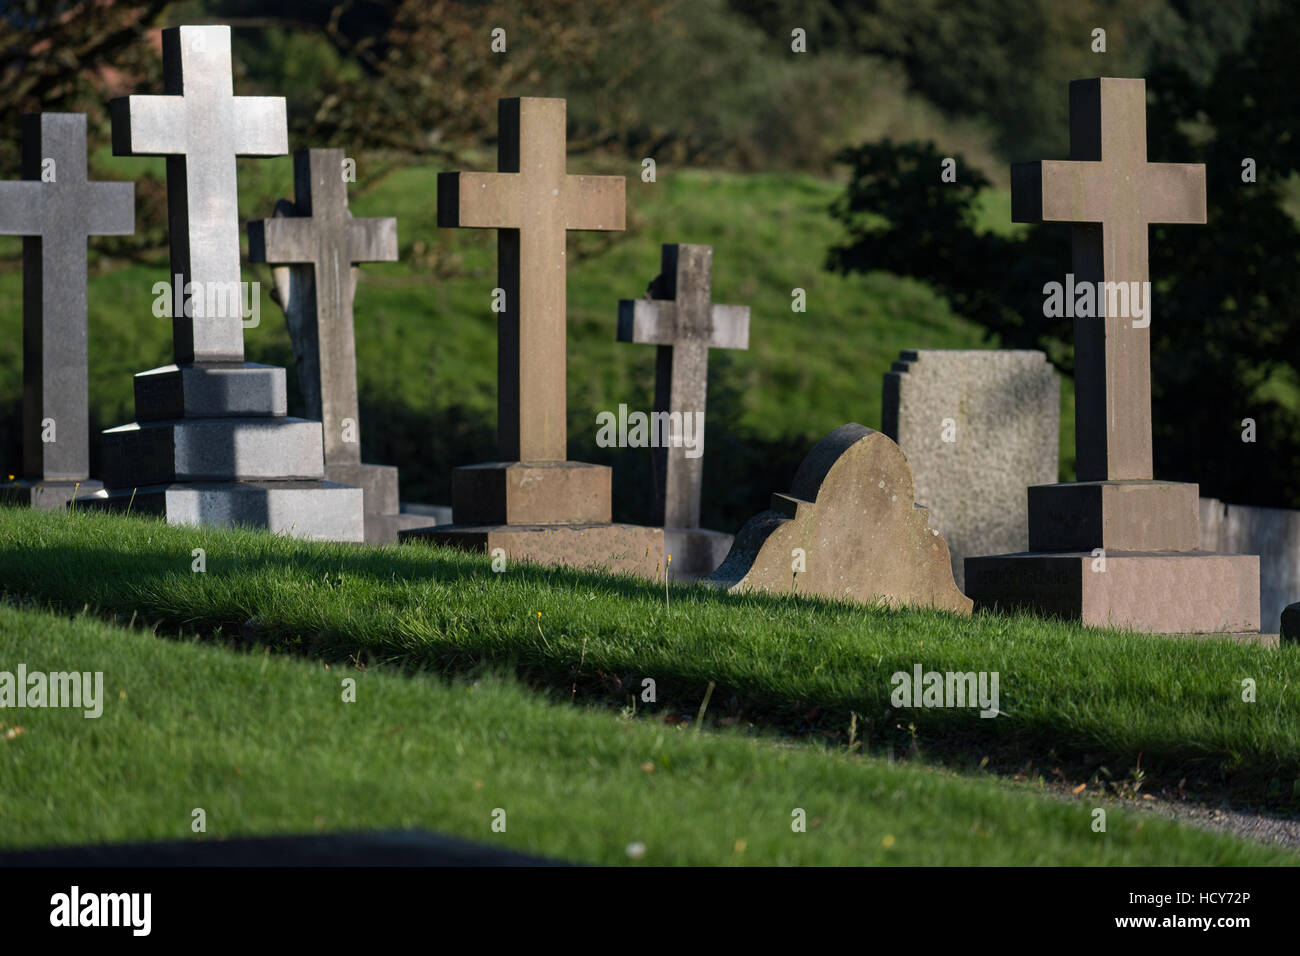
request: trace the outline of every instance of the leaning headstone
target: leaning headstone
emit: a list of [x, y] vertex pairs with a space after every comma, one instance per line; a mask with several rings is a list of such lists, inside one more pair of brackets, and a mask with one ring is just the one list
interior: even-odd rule
[[[1259, 558], [1199, 551], [1198, 485], [1153, 480], [1150, 384], [1150, 330], [1153, 307], [1148, 299], [1144, 319], [1113, 313], [1075, 319], [1077, 482], [1034, 486], [1028, 490], [1030, 553], [967, 558], [966, 589], [979, 607], [1026, 608], [1088, 623], [1156, 633], [1242, 633], [1259, 631]], [[1142, 283], [1148, 280], [1147, 241], [1149, 223], [1205, 223], [1205, 166], [1147, 162], [1144, 80], [1103, 78], [1070, 84], [1071, 160], [1017, 164], [1012, 171], [1013, 220], [1073, 222], [1073, 283]]]
[[364, 493], [366, 542], [377, 544], [396, 542], [399, 528], [429, 526], [430, 520], [404, 518], [400, 511], [397, 467], [361, 463], [353, 303], [356, 289], [354, 262], [394, 261], [398, 258], [397, 224], [395, 218], [354, 218], [349, 211], [342, 149], [313, 149], [294, 152], [295, 202], [278, 202], [273, 218], [248, 222], [250, 261], [274, 264], [280, 305], [284, 308], [307, 418], [323, 422], [325, 475], [327, 481], [362, 487]]
[[89, 475], [87, 280], [87, 239], [93, 235], [126, 235], [134, 232], [134, 184], [90, 181], [87, 177], [86, 122], [85, 114], [47, 113], [23, 116], [22, 182], [0, 182], [0, 235], [23, 235], [23, 476], [0, 487], [0, 500], [46, 509], [62, 508], [75, 496], [97, 492], [103, 486]]
[[[654, 413], [668, 422], [660, 443], [652, 451], [651, 523], [664, 526], [666, 552], [671, 556], [671, 576], [685, 580], [707, 575], [717, 568], [732, 545], [732, 535], [699, 527], [709, 352], [710, 348], [748, 349], [749, 307], [712, 304], [712, 247], [705, 245], [664, 244], [660, 275], [651, 282], [645, 298], [619, 302], [617, 337], [619, 341], [657, 345]], [[687, 448], [683, 429], [691, 431], [692, 447]]]
[[402, 540], [425, 538], [475, 551], [503, 551], [506, 558], [654, 575], [664, 562], [663, 529], [611, 523], [611, 470], [606, 466], [566, 461], [566, 237], [569, 230], [623, 230], [625, 219], [623, 178], [566, 174], [566, 101], [552, 98], [518, 98], [499, 101], [499, 173], [444, 173], [439, 175], [438, 220], [441, 227], [493, 228], [498, 231], [498, 297], [505, 300], [498, 324], [498, 432], [501, 461], [455, 468], [452, 485], [454, 525], [401, 532]]
[[1232, 554], [1258, 555], [1260, 562], [1260, 612], [1261, 630], [1268, 633], [1276, 632], [1282, 612], [1300, 592], [1300, 510], [1268, 507], [1225, 504], [1216, 499], [1201, 497], [1200, 502], [1200, 540], [1202, 549]]
[[1002, 350], [904, 350], [884, 377], [882, 430], [901, 447], [912, 469], [918, 503], [929, 510], [931, 525], [943, 535], [950, 549], [954, 576], [959, 587], [964, 587], [964, 561], [967, 556], [1020, 552], [1028, 549], [1028, 516], [1025, 488], [1058, 480], [1060, 379], [1042, 352]]
[[284, 98], [233, 96], [229, 27], [183, 26], [163, 30], [163, 63], [167, 95], [123, 97], [112, 102], [114, 152], [119, 155], [167, 157], [168, 205], [172, 274], [183, 308], [173, 308], [174, 364], [135, 375], [136, 422], [104, 432], [103, 481], [110, 494], [91, 501], [104, 507], [163, 515], [172, 524], [252, 525], [299, 537], [360, 541], [364, 533], [361, 490], [325, 482], [321, 423], [287, 417], [284, 369], [244, 362], [236, 156], [278, 156], [288, 153]]
[[959, 591], [952, 576], [949, 552], [943, 537], [930, 526], [926, 509], [915, 504], [912, 474], [901, 449], [884, 434], [851, 422], [825, 436], [801, 463], [788, 494], [773, 494], [770, 509], [752, 518], [741, 529], [727, 558], [706, 582], [733, 592], [793, 593], [890, 606], [933, 607], [969, 615], [973, 603]]

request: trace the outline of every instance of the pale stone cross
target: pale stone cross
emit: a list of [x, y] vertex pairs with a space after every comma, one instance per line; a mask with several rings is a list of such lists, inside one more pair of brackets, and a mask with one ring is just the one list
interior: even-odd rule
[[[116, 155], [167, 156], [168, 209], [172, 279], [179, 274], [183, 287], [192, 282], [212, 301], [231, 302], [228, 291], [240, 289], [240, 224], [237, 207], [236, 156], [279, 156], [288, 153], [285, 98], [233, 96], [229, 26], [180, 26], [162, 30], [165, 95], [133, 95], [112, 100], [113, 149]], [[220, 316], [173, 316], [175, 363], [243, 362], [243, 316], [226, 308]]]
[[[1148, 228], [1151, 223], [1192, 224], [1206, 222], [1205, 170], [1202, 164], [1149, 163], [1146, 156], [1145, 83], [1142, 79], [1099, 78], [1070, 83], [1070, 161], [1043, 161], [1012, 166], [1012, 219], [1018, 222], [1073, 222], [1072, 254], [1075, 282], [1148, 282]], [[1129, 317], [1109, 314], [1103, 318], [1075, 318], [1075, 357], [1077, 480], [1150, 480], [1153, 476], [1150, 374], [1150, 329], [1133, 326]]]
[[621, 230], [625, 228], [624, 177], [566, 175], [566, 102], [561, 98], [523, 98], [499, 100], [499, 173], [455, 172], [438, 175], [438, 225], [444, 227], [496, 228], [498, 232], [498, 284], [506, 296], [498, 327], [498, 434], [502, 461], [564, 461], [567, 456], [566, 423], [566, 236], [568, 230]]
[[[397, 227], [395, 218], [354, 218], [349, 211], [346, 185], [343, 177], [344, 151], [340, 149], [313, 149], [294, 152], [295, 201], [291, 214], [249, 223], [250, 261], [293, 266], [288, 300], [283, 303], [292, 330], [308, 418], [323, 421], [325, 465], [360, 464], [360, 446], [353, 302], [355, 287], [352, 263], [396, 260], [398, 256]], [[350, 419], [353, 427], [345, 431], [344, 423]]]
[[[87, 238], [92, 235], [125, 235], [134, 232], [134, 184], [87, 180], [86, 121], [85, 114], [45, 113], [23, 116], [22, 182], [0, 182], [0, 235], [24, 235], [23, 336], [23, 466], [28, 478], [51, 480], [80, 480], [89, 477], [88, 434]], [[46, 441], [45, 421], [51, 422], [53, 441]]]
[[[663, 245], [661, 275], [650, 285], [649, 298], [619, 301], [618, 341], [657, 345], [655, 410], [687, 416], [706, 411], [709, 349], [713, 348], [748, 349], [749, 307], [711, 303], [712, 247], [705, 245], [667, 244]], [[651, 521], [669, 528], [699, 528], [703, 457], [687, 457], [679, 432], [683, 421], [669, 418], [670, 445], [654, 449], [656, 487]], [[703, 431], [694, 438], [703, 445]]]

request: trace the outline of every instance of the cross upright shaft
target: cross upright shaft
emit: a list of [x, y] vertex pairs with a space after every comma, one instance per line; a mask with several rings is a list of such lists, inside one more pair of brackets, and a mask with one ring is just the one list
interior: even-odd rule
[[[87, 237], [93, 235], [124, 235], [134, 232], [134, 184], [88, 181], [85, 114], [45, 113], [23, 116], [22, 182], [0, 182], [0, 234], [24, 236], [23, 335], [23, 468], [30, 479], [76, 480], [89, 478], [88, 429]], [[45, 441], [42, 423], [48, 419], [54, 424], [54, 441]]]
[[[342, 149], [313, 149], [294, 152], [295, 215], [249, 222], [250, 260], [293, 267], [292, 301], [284, 304], [292, 325], [297, 325], [295, 341], [306, 340], [299, 359], [308, 417], [323, 421], [325, 463], [329, 466], [360, 463], [359, 420], [353, 304], [355, 288], [352, 263], [396, 260], [398, 253], [396, 220], [392, 218], [354, 218], [350, 213], [342, 168], [345, 157]], [[353, 440], [345, 440], [344, 422], [349, 419], [353, 422]]]
[[[239, 289], [241, 280], [236, 165], [236, 156], [274, 156], [288, 153], [284, 97], [234, 97], [228, 26], [180, 26], [162, 30], [166, 95], [133, 95], [112, 100], [113, 147], [116, 155], [166, 156], [171, 270], [184, 286], [192, 283], [212, 300], [231, 302], [224, 290]], [[243, 316], [238, 314], [188, 318], [182, 314], [173, 316], [174, 348], [176, 364], [207, 362], [243, 362]]]
[[[1099, 78], [1070, 83], [1070, 161], [1045, 161], [1012, 166], [1012, 219], [1018, 222], [1073, 222], [1072, 255], [1075, 283], [1143, 283], [1148, 281], [1148, 228], [1151, 223], [1205, 223], [1205, 166], [1198, 164], [1149, 163], [1146, 158], [1145, 81], [1140, 79]], [[1146, 322], [1136, 328], [1129, 316], [1101, 315], [1074, 319], [1077, 471], [1078, 481], [1119, 480], [1150, 480], [1153, 476], [1150, 371], [1150, 331]], [[1099, 313], [1105, 313], [1105, 295], [1099, 295]], [[1151, 319], [1151, 302], [1146, 301], [1146, 320]]]
[[624, 177], [566, 175], [566, 104], [562, 98], [516, 98], [499, 100], [499, 173], [459, 172], [438, 175], [438, 221], [440, 226], [498, 229], [498, 284], [505, 292], [505, 307], [498, 324], [498, 426], [501, 460], [529, 462], [564, 461], [567, 456], [566, 409], [566, 236], [568, 230], [622, 230], [625, 224]]
[[[699, 528], [703, 457], [687, 457], [680, 430], [687, 415], [706, 412], [709, 350], [713, 348], [747, 349], [748, 345], [749, 307], [712, 304], [711, 297], [712, 247], [706, 245], [664, 244], [660, 276], [651, 283], [650, 298], [619, 302], [618, 340], [657, 345], [655, 411], [669, 413], [669, 446], [654, 449], [656, 485], [651, 522], [674, 528]], [[671, 413], [680, 413], [681, 419], [674, 423]], [[694, 437], [703, 446], [703, 431]]]

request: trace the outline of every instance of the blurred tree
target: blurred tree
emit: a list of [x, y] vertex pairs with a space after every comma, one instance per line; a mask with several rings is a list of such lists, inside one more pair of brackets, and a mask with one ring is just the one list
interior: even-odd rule
[[[1148, 81], [1148, 152], [1154, 161], [1201, 161], [1207, 165], [1208, 225], [1151, 227], [1150, 258], [1156, 309], [1151, 331], [1156, 467], [1161, 478], [1200, 482], [1203, 493], [1239, 503], [1296, 506], [1300, 501], [1300, 379], [1292, 365], [1300, 350], [1300, 229], [1282, 207], [1287, 185], [1300, 170], [1293, 130], [1299, 74], [1293, 52], [1300, 39], [1300, 11], [1291, 7], [1258, 22], [1241, 51], [1221, 58], [1210, 77], [1200, 82], [1180, 66], [1159, 66]], [[830, 251], [827, 267], [846, 273], [881, 268], [926, 279], [950, 299], [957, 311], [997, 334], [1006, 347], [1042, 347], [1063, 370], [1070, 371], [1072, 334], [1068, 321], [1042, 318], [1043, 282], [1062, 279], [1070, 266], [1068, 225], [1033, 225], [1022, 240], [977, 232], [972, 202], [986, 183], [978, 173], [960, 166], [956, 184], [939, 181], [940, 152], [931, 144], [879, 144], [845, 151], [854, 179], [832, 212], [848, 229], [847, 241]], [[1242, 162], [1247, 156], [1257, 161], [1258, 182], [1243, 182]], [[1241, 441], [1246, 417], [1256, 421], [1256, 441]]]

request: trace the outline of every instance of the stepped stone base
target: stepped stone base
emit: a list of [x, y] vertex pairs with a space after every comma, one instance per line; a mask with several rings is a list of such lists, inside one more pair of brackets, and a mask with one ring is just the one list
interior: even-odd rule
[[664, 528], [664, 548], [667, 555], [671, 555], [670, 580], [690, 581], [705, 577], [713, 573], [724, 561], [734, 541], [734, 535], [708, 529], [694, 528]]
[[1198, 485], [1194, 483], [1125, 480], [1080, 482], [1030, 486], [1028, 490], [1028, 549], [1032, 552], [1073, 552], [1103, 548], [1109, 551], [1194, 551], [1200, 547]]
[[1179, 553], [1107, 551], [1104, 571], [1093, 571], [1095, 559], [1091, 552], [1041, 552], [966, 558], [966, 593], [974, 600], [976, 609], [1023, 610], [1079, 621], [1087, 626], [1126, 628], [1142, 632], [1168, 634], [1255, 634], [1259, 633], [1259, 557], [1252, 555], [1232, 555], [1200, 551]]
[[251, 526], [296, 538], [356, 542], [363, 542], [365, 532], [362, 490], [321, 481], [266, 481], [262, 482], [227, 482], [173, 483], [120, 489], [87, 498], [78, 497], [76, 505], [156, 515], [165, 518], [169, 524], [228, 527]]
[[285, 417], [287, 409], [285, 372], [283, 368], [253, 363], [236, 364], [169, 365], [137, 373], [133, 379], [136, 419], [141, 422], [191, 418]]
[[152, 422], [137, 422], [103, 431], [102, 479], [107, 488], [125, 488], [175, 482], [200, 482], [318, 480], [324, 478], [322, 424], [298, 418], [252, 417], [248, 418], [186, 419]]
[[99, 480], [89, 479], [80, 481], [19, 479], [0, 486], [0, 503], [30, 507], [39, 510], [62, 510], [76, 497], [78, 501], [103, 490], [103, 485]]
[[366, 513], [364, 517], [365, 531], [365, 543], [372, 545], [398, 544], [401, 531], [431, 528], [436, 520], [428, 516], [404, 513], [380, 514]]
[[509, 565], [521, 561], [632, 574], [652, 579], [664, 571], [664, 529], [624, 524], [601, 523], [585, 525], [472, 525], [456, 524], [402, 532], [401, 541], [406, 542], [422, 540], [490, 554], [497, 548], [503, 549]]
[[455, 522], [466, 525], [607, 524], [611, 519], [612, 471], [608, 466], [566, 461], [546, 462], [527, 462], [510, 461], [478, 464], [453, 469], [452, 493]]
[[398, 469], [394, 466], [358, 463], [354, 464], [325, 464], [325, 480], [340, 484], [360, 487], [364, 494], [365, 510], [368, 515], [396, 515], [400, 510]]

